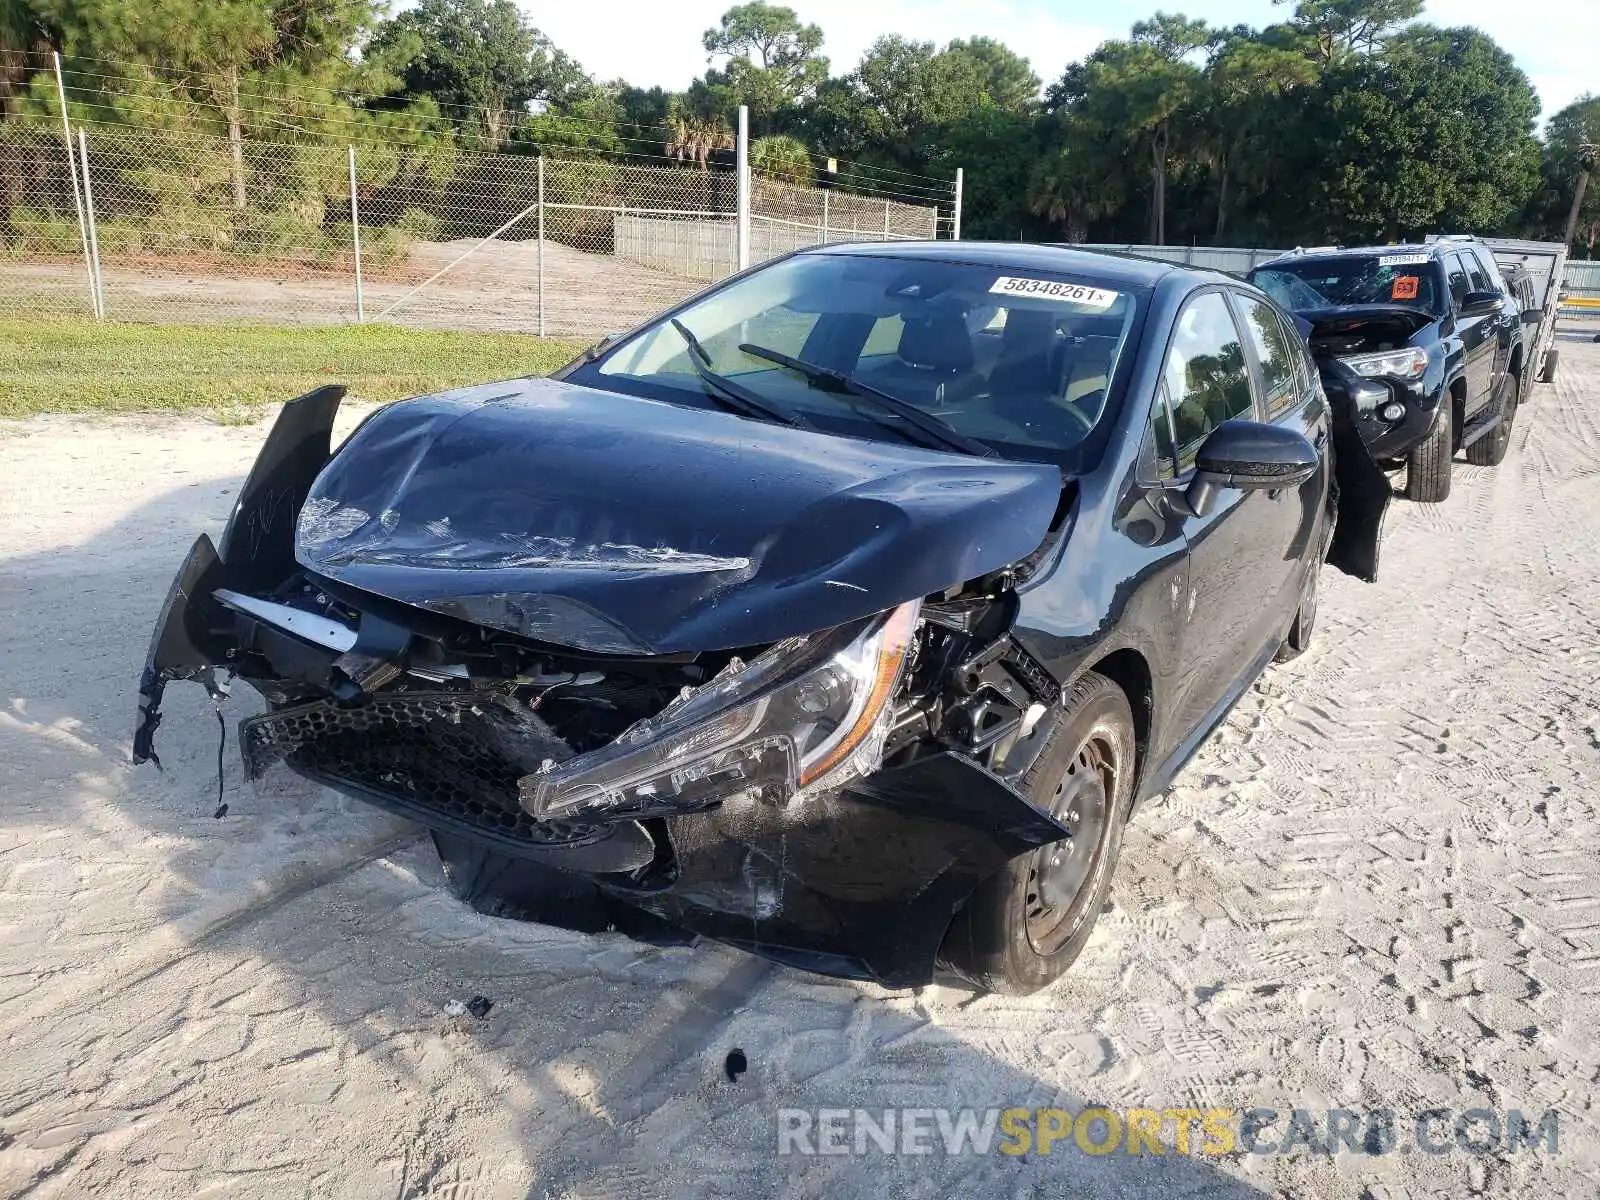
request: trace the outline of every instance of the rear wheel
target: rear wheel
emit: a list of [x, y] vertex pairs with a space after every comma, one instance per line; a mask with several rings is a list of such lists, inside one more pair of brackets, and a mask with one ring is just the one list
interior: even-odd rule
[[1411, 501], [1422, 503], [1438, 503], [1448, 498], [1451, 488], [1451, 468], [1454, 449], [1453, 404], [1451, 397], [1445, 396], [1440, 399], [1433, 428], [1425, 439], [1411, 450], [1408, 460], [1406, 495]]
[[1018, 784], [1022, 793], [1073, 831], [1071, 836], [1013, 859], [975, 891], [953, 919], [940, 950], [941, 965], [984, 990], [1025, 995], [1046, 986], [1062, 974], [1084, 948], [1107, 898], [1131, 800], [1135, 762], [1135, 734], [1128, 700], [1120, 688], [1106, 677], [1090, 673], [1073, 686], [1038, 756]]
[[1490, 433], [1474, 442], [1466, 448], [1466, 459], [1471, 464], [1479, 466], [1498, 466], [1503, 460], [1507, 452], [1520, 395], [1517, 377], [1508, 372], [1501, 385], [1496, 403], [1496, 409], [1501, 421]]

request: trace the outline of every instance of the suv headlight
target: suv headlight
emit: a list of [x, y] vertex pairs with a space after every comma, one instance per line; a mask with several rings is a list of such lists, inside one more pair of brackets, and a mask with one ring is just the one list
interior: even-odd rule
[[921, 605], [919, 601], [900, 606], [867, 623], [781, 642], [747, 664], [735, 659], [721, 675], [701, 688], [687, 691], [655, 717], [636, 723], [605, 747], [549, 766], [518, 781], [522, 805], [536, 820], [581, 819], [586, 815], [657, 815], [699, 810], [746, 793], [781, 803], [803, 787], [832, 786], [875, 769], [880, 760], [892, 695], [901, 675]]
[[1428, 356], [1423, 348], [1407, 348], [1401, 350], [1389, 351], [1345, 357], [1339, 359], [1359, 375], [1366, 377], [1391, 377], [1409, 380], [1420, 378], [1428, 366]]

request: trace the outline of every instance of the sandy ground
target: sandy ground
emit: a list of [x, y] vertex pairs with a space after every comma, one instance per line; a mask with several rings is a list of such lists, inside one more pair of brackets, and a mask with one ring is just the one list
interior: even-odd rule
[[[1442, 507], [1395, 506], [1378, 586], [1328, 575], [1316, 647], [1298, 662], [1270, 671], [1169, 792], [1130, 828], [1112, 907], [1074, 973], [1046, 993], [1018, 1001], [937, 988], [903, 994], [809, 977], [712, 946], [664, 949], [483, 918], [449, 897], [428, 843], [413, 827], [309, 786], [242, 786], [230, 741], [227, 816], [213, 820], [217, 723], [196, 688], [174, 687], [162, 736], [166, 773], [127, 765], [135, 678], [160, 598], [189, 540], [220, 527], [262, 431], [172, 420], [37, 420], [0, 427], [0, 1195], [51, 1197], [632, 1197], [792, 1195], [1201, 1196], [1593, 1196], [1600, 1185], [1600, 1134], [1593, 1105], [1600, 1068], [1600, 715], [1600, 346], [1566, 339], [1562, 379], [1529, 399], [1503, 468], [1457, 467], [1457, 493]], [[775, 1114], [784, 1107], [1085, 1105], [1322, 1108], [1560, 1110], [1559, 1153], [1091, 1157], [1087, 1155], [778, 1158]], [[484, 1020], [445, 1015], [445, 1003], [482, 993], [496, 1003]], [[750, 1070], [730, 1083], [723, 1063], [738, 1046]]]

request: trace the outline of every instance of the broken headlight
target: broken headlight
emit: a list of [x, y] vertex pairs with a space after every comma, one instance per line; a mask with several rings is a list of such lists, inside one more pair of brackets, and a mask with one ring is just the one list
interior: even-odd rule
[[802, 788], [833, 785], [876, 768], [882, 748], [889, 702], [901, 673], [921, 602], [901, 606], [869, 622], [779, 643], [746, 665], [736, 658], [720, 676], [701, 688], [688, 690], [658, 715], [635, 724], [608, 746], [546, 767], [520, 780], [522, 805], [539, 821], [583, 815], [660, 815], [702, 809], [744, 794], [780, 803]]

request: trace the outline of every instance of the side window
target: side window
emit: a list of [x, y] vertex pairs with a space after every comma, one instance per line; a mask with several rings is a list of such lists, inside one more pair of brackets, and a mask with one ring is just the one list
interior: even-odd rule
[[1193, 299], [1178, 317], [1162, 375], [1169, 398], [1180, 470], [1190, 466], [1200, 445], [1212, 430], [1228, 419], [1253, 415], [1251, 386], [1242, 345], [1228, 305], [1221, 293], [1211, 292]]
[[1299, 330], [1290, 318], [1278, 313], [1280, 324], [1293, 351], [1292, 358], [1295, 370], [1297, 394], [1303, 397], [1312, 387], [1312, 367], [1308, 361], [1306, 344]]
[[1470, 287], [1471, 291], [1479, 291], [1492, 290], [1489, 280], [1475, 254], [1469, 251], [1461, 255], [1467, 268]]
[[1504, 292], [1509, 291], [1492, 256], [1483, 247], [1474, 247], [1474, 253], [1487, 281], [1489, 290]]
[[1293, 406], [1300, 395], [1295, 364], [1296, 344], [1288, 339], [1276, 312], [1268, 306], [1248, 296], [1237, 295], [1243, 317], [1243, 323], [1260, 366], [1265, 405], [1269, 416], [1276, 416]]
[[1164, 478], [1171, 478], [1175, 473], [1176, 454], [1172, 444], [1172, 425], [1169, 413], [1168, 399], [1165, 384], [1160, 384], [1157, 389], [1149, 420], [1147, 436], [1157, 461], [1159, 474]]
[[1468, 281], [1467, 270], [1462, 262], [1459, 254], [1450, 254], [1444, 258], [1452, 301], [1458, 308], [1471, 288]]

